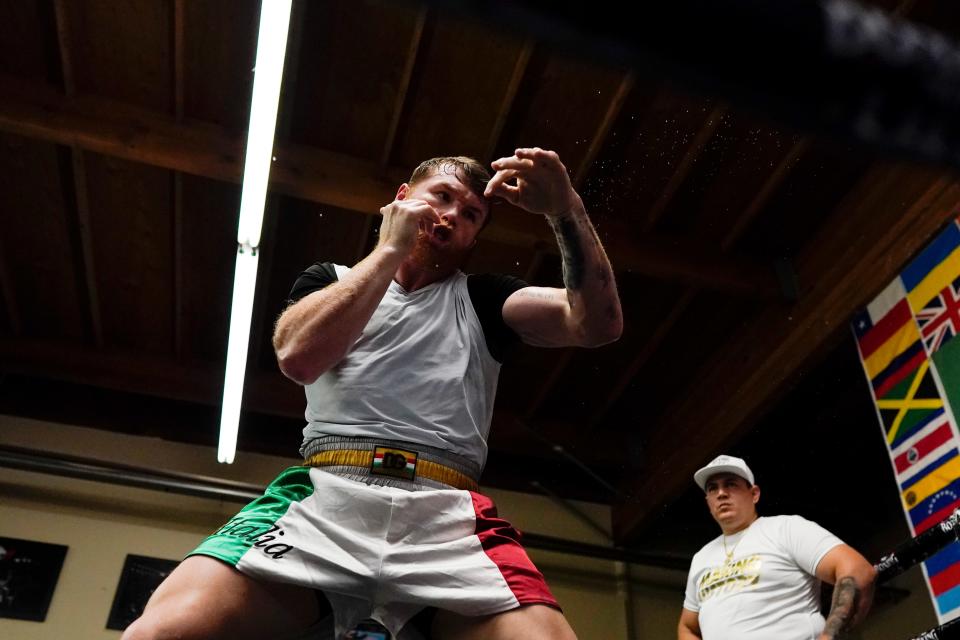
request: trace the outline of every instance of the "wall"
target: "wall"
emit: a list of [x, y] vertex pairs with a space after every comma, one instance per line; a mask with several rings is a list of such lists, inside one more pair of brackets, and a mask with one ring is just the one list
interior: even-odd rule
[[[124, 559], [128, 553], [178, 560], [202, 538], [238, 510], [239, 504], [0, 468], [0, 536], [70, 545], [46, 622], [40, 623], [0, 619], [0, 639], [35, 640], [50, 638], [117, 639], [120, 633], [104, 629]], [[546, 576], [581, 640], [631, 638], [638, 640], [673, 639], [682, 602], [686, 572], [630, 566], [629, 602], [623, 568], [616, 563], [530, 549], [530, 554]], [[16, 446], [266, 485], [278, 470], [296, 461], [240, 452], [235, 465], [217, 465], [213, 449], [10, 417], [0, 416], [0, 445]], [[909, 594], [902, 602], [880, 602], [855, 638], [875, 640], [905, 640], [937, 624], [920, 571], [914, 568], [890, 584]], [[523, 530], [596, 544], [607, 544], [603, 536], [544, 497], [488, 489], [503, 515]], [[577, 502], [574, 506], [599, 524], [609, 523], [609, 507]]]
[[[69, 545], [69, 549], [45, 623], [0, 619], [0, 638], [27, 640], [46, 638], [116, 639], [120, 632], [104, 629], [126, 554], [178, 559], [238, 510], [239, 504], [9, 469], [0, 467], [0, 536]], [[235, 465], [217, 465], [214, 449], [5, 416], [0, 416], [0, 445], [16, 446], [153, 468], [266, 484], [278, 470], [296, 461], [240, 452]], [[626, 638], [626, 604], [615, 563], [531, 549], [530, 554], [546, 576], [580, 638]], [[600, 534], [546, 498], [505, 491], [488, 490], [503, 515], [522, 530], [598, 544], [606, 542]], [[609, 523], [609, 507], [577, 502], [576, 507], [597, 523]]]

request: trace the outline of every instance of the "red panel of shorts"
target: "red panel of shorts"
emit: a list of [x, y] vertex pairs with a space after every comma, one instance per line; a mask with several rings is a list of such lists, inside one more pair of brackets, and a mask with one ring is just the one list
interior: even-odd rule
[[491, 499], [471, 491], [476, 520], [476, 528], [475, 532], [485, 553], [500, 570], [505, 580], [516, 598], [521, 605], [544, 604], [560, 610], [560, 606], [550, 591], [543, 576], [528, 557], [520, 541], [522, 534], [505, 520], [498, 517], [497, 509]]

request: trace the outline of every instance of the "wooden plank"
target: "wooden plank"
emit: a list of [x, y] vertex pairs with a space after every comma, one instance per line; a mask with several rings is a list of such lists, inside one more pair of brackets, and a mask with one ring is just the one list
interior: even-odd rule
[[2, 241], [0, 241], [0, 295], [2, 297], [10, 329], [15, 337], [22, 335], [22, 323], [20, 318], [20, 314], [12, 281], [10, 277]]
[[513, 68], [497, 113], [496, 119], [490, 133], [485, 153], [479, 158], [481, 162], [493, 160], [499, 146], [501, 137], [508, 118], [512, 112], [517, 93], [526, 74], [530, 59], [533, 53], [535, 44], [532, 40], [527, 39], [518, 52]]
[[[173, 306], [172, 304], [173, 348], [174, 356], [178, 361], [184, 358], [183, 293], [183, 175], [175, 170], [172, 174], [172, 276]], [[185, 0], [173, 0], [173, 92], [174, 118], [177, 123], [183, 123], [185, 110]]]
[[600, 123], [589, 144], [586, 152], [581, 159], [579, 164], [573, 172], [572, 182], [575, 189], [580, 190], [586, 179], [588, 173], [593, 165], [606, 141], [612, 127], [619, 116], [625, 102], [635, 83], [635, 75], [632, 71], [624, 74], [613, 95]]
[[63, 337], [67, 339], [84, 340], [88, 333], [88, 321], [83, 298], [84, 278], [77, 266], [76, 233], [66, 212], [68, 206], [63, 196], [70, 191], [69, 154], [52, 145], [0, 133], [0, 209], [4, 217], [4, 225], [0, 237], [11, 293], [23, 335], [29, 337]]
[[601, 406], [590, 419], [591, 428], [598, 426], [604, 419], [616, 402], [623, 394], [630, 383], [665, 340], [679, 319], [687, 310], [697, 293], [697, 289], [692, 287], [685, 290], [673, 305], [670, 310], [657, 325], [657, 329], [651, 334], [643, 346], [631, 360], [605, 398]]
[[88, 190], [86, 164], [83, 151], [76, 147], [71, 147], [70, 152], [77, 224], [76, 228], [79, 235], [80, 255], [79, 266], [85, 285], [85, 305], [94, 343], [99, 347], [104, 345], [103, 326], [101, 315], [101, 302], [98, 290], [92, 235], [92, 229]]
[[80, 93], [91, 93], [121, 102], [168, 113], [172, 112], [172, 90], [173, 70], [171, 49], [173, 45], [169, 2], [158, 2], [154, 0], [131, 0], [119, 3], [109, 0], [88, 0], [82, 3], [72, 2], [62, 3], [71, 37], [76, 91]]
[[240, 199], [240, 187], [233, 184], [215, 181], [184, 174], [182, 179], [183, 214], [180, 243], [180, 262], [183, 275], [180, 297], [184, 310], [190, 310], [181, 319], [182, 342], [184, 363], [196, 362], [209, 363], [224, 361], [227, 347], [229, 319], [236, 253], [236, 237], [226, 229], [235, 229]]
[[800, 138], [788, 151], [774, 170], [768, 177], [744, 210], [735, 218], [733, 223], [724, 235], [720, 247], [725, 251], [729, 250], [745, 231], [757, 215], [766, 205], [770, 199], [786, 178], [799, 159], [808, 148], [810, 144], [808, 138]]
[[183, 1], [183, 26], [182, 46], [184, 118], [216, 124], [239, 136], [246, 130], [250, 107], [258, 32], [260, 2], [228, 0]]
[[57, 75], [49, 69], [47, 48], [53, 49], [55, 45], [51, 42], [55, 38], [48, 33], [51, 8], [49, 0], [22, 0], [3, 2], [3, 13], [0, 22], [0, 73], [14, 74], [21, 77], [40, 80]]
[[[171, 284], [174, 276], [172, 227], [170, 217], [173, 210], [170, 173], [162, 169], [93, 154], [85, 154], [89, 197], [91, 253], [97, 266], [96, 280], [103, 323], [103, 341], [106, 346], [123, 348], [136, 346], [146, 352], [170, 354], [174, 343], [171, 310], [174, 304]], [[219, 237], [232, 243], [234, 239], [227, 233]], [[215, 243], [215, 237], [207, 242]]]
[[485, 161], [481, 156], [487, 151], [491, 132], [496, 128], [503, 99], [515, 81], [516, 61], [526, 45], [523, 41], [507, 31], [493, 32], [472, 21], [459, 19], [448, 14], [434, 14], [426, 27], [402, 129], [397, 137], [393, 160], [397, 164], [411, 169], [427, 158], [450, 155], [466, 155]]
[[[635, 82], [635, 75], [631, 72], [625, 73], [591, 141], [587, 151], [577, 168], [573, 171], [572, 182], [575, 189], [579, 190], [607, 138], [610, 130], [619, 115], [625, 101]], [[555, 362], [550, 372], [539, 386], [527, 407], [524, 416], [527, 421], [532, 420], [541, 405], [549, 395], [573, 359], [574, 351], [568, 348]], [[537, 268], [542, 257], [542, 252], [537, 251], [527, 271], [531, 272]]]
[[407, 52], [403, 69], [400, 79], [397, 94], [380, 159], [380, 165], [383, 170], [388, 169], [394, 146], [395, 140], [407, 99], [414, 68], [419, 54], [423, 38], [423, 32], [427, 17], [427, 7], [421, 7], [417, 13]]
[[[75, 344], [20, 339], [16, 340], [0, 340], [0, 371], [95, 386], [113, 390], [215, 406], [222, 402], [223, 366], [210, 363], [181, 363], [172, 358], [157, 354], [146, 357], [141, 351], [113, 350], [98, 351]], [[244, 395], [244, 409], [280, 416], [303, 418], [303, 391], [277, 373], [273, 375], [250, 375], [249, 389]]]
[[609, 130], [611, 123], [606, 121], [612, 110], [619, 114], [625, 98], [630, 92], [625, 90], [623, 70], [601, 66], [538, 47], [528, 63], [529, 69], [501, 143], [505, 151], [512, 151], [514, 147], [536, 146], [557, 152], [565, 165], [572, 171], [592, 163], [600, 149], [590, 147], [601, 127]]
[[[54, 91], [8, 77], [0, 81], [0, 130], [60, 144], [72, 145], [104, 155], [229, 182], [239, 182], [242, 170], [242, 141], [219, 128], [196, 124], [178, 124], [170, 117], [87, 96], [64, 98]], [[604, 243], [615, 268], [742, 295], [775, 299], [781, 294], [771, 268], [728, 257], [687, 239], [649, 236], [634, 239], [610, 226]], [[283, 194], [371, 215], [395, 196], [396, 187], [408, 177], [400, 169], [383, 173], [377, 163], [292, 144], [278, 146], [271, 176], [271, 189]], [[483, 237], [508, 245], [526, 247], [542, 243], [549, 251], [556, 251], [552, 233], [542, 220], [504, 205]]]
[[648, 210], [644, 220], [643, 229], [648, 232], [654, 228], [674, 196], [689, 174], [694, 163], [706, 144], [713, 136], [727, 112], [727, 107], [723, 104], [719, 104], [712, 109], [687, 148], [653, 206]]
[[864, 177], [822, 227], [822, 233], [804, 249], [797, 262], [800, 280], [804, 285], [799, 302], [791, 306], [769, 306], [758, 312], [691, 376], [688, 388], [681, 391], [654, 429], [647, 447], [644, 472], [626, 490], [635, 500], [615, 510], [616, 539], [624, 542], [637, 533], [653, 512], [687, 488], [693, 471], [734, 441], [782, 391], [840, 332], [846, 331], [849, 318], [895, 277], [906, 261], [955, 215], [960, 196], [960, 185], [928, 169], [877, 165]]
[[[86, 168], [82, 148], [72, 144], [70, 149], [73, 190], [73, 200], [76, 210], [76, 227], [79, 237], [78, 271], [82, 274], [85, 285], [86, 295], [85, 305], [94, 343], [99, 347], [103, 347], [103, 332], [100, 314], [100, 304], [97, 287], [95, 266], [92, 248], [90, 214], [88, 197]], [[68, 8], [66, 0], [55, 0], [54, 9], [64, 89], [66, 96], [71, 97], [76, 94], [76, 83]]]
[[[297, 72], [309, 81], [303, 83], [296, 101], [290, 105], [294, 112], [291, 130], [292, 141], [380, 163], [387, 140], [406, 128], [406, 111], [398, 115], [398, 98], [406, 92], [408, 97], [402, 101], [409, 107], [409, 97], [415, 94], [416, 70], [420, 65], [420, 54], [411, 60], [410, 51], [420, 29], [421, 12], [418, 7], [403, 3], [362, 0], [327, 0], [323, 2], [303, 2], [303, 47]], [[392, 123], [401, 115], [403, 123], [391, 134]], [[408, 72], [413, 75], [413, 86], [406, 87]], [[414, 70], [407, 68], [415, 60]], [[396, 157], [395, 147], [390, 156]]]

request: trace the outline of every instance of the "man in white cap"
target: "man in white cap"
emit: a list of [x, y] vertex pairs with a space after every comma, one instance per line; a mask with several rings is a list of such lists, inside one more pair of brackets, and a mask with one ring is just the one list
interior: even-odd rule
[[[817, 524], [798, 516], [758, 517], [756, 506], [761, 495], [752, 472], [743, 459], [722, 454], [694, 474], [695, 483], [705, 492], [710, 513], [722, 529], [722, 534], [704, 546], [692, 559], [678, 631], [678, 640], [704, 639], [709, 640], [831, 640], [863, 618], [870, 606], [876, 574], [873, 567], [863, 556]], [[826, 621], [820, 612], [820, 581], [835, 584], [831, 609]]]

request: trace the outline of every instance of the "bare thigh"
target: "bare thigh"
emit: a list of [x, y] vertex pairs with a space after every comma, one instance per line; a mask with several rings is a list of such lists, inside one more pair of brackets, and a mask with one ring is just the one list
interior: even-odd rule
[[302, 631], [318, 620], [324, 611], [317, 593], [308, 589], [291, 585], [258, 581], [246, 576], [224, 563], [207, 556], [191, 556], [182, 562], [156, 590], [145, 608], [143, 616], [131, 625], [122, 636], [123, 640], [174, 638], [185, 640], [227, 638], [239, 640], [283, 637]]
[[576, 640], [576, 636], [561, 612], [554, 608], [544, 605], [527, 605], [503, 613], [478, 617], [467, 617], [443, 610], [437, 612], [431, 629], [434, 640]]

